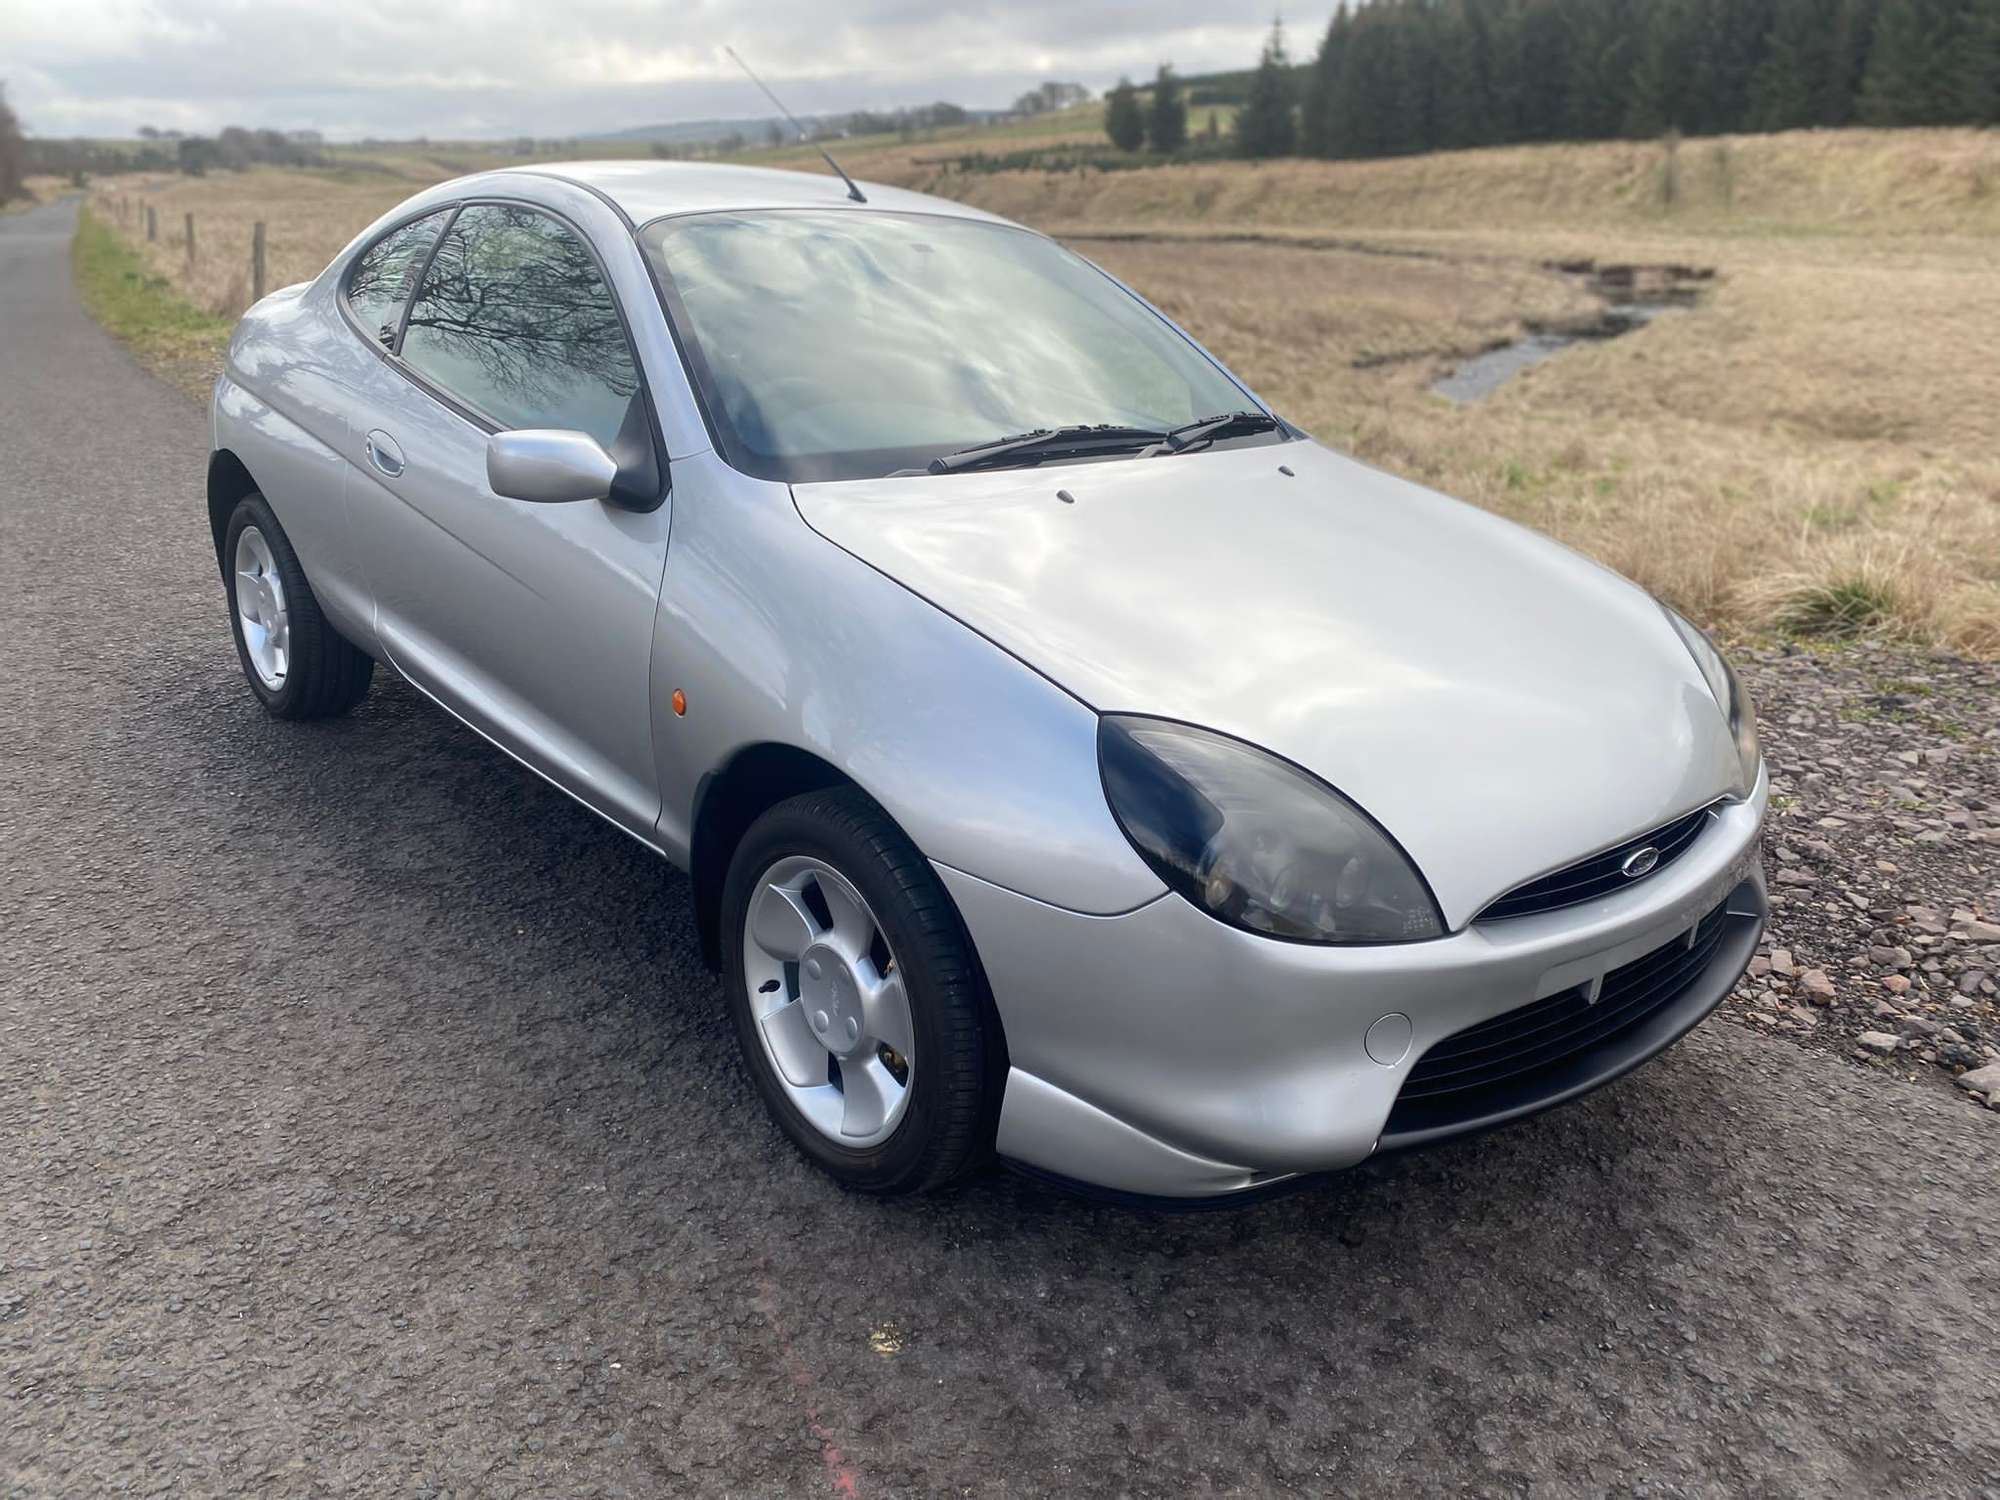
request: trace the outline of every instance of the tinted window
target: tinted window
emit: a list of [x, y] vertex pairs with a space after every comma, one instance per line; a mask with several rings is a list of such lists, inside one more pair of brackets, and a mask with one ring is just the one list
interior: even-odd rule
[[359, 322], [386, 345], [393, 344], [396, 327], [408, 290], [408, 281], [448, 216], [449, 210], [443, 210], [395, 229], [371, 245], [354, 262], [347, 278], [346, 297]]
[[445, 232], [411, 310], [401, 354], [413, 368], [503, 428], [581, 429], [609, 447], [620, 430], [640, 381], [609, 289], [585, 245], [559, 221], [529, 209], [487, 204], [465, 208]]
[[1162, 430], [1254, 404], [1229, 376], [1148, 308], [1084, 260], [1037, 234], [973, 220], [876, 212], [769, 211], [689, 215], [652, 223], [640, 236], [671, 294], [729, 458], [756, 474], [788, 480], [881, 475], [1005, 435], [1074, 424], [1119, 424]]

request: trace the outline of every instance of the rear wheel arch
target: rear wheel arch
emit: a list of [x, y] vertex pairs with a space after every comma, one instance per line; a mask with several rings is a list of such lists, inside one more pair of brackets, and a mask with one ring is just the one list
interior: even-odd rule
[[261, 491], [248, 469], [234, 453], [227, 449], [217, 449], [211, 453], [207, 474], [207, 509], [218, 567], [226, 572], [224, 545], [230, 520], [238, 504], [247, 496]]
[[285, 721], [325, 718], [346, 712], [366, 696], [373, 674], [374, 660], [346, 639], [324, 615], [281, 523], [264, 496], [254, 490], [235, 503], [224, 528], [220, 557], [233, 637], [247, 684], [269, 714]]

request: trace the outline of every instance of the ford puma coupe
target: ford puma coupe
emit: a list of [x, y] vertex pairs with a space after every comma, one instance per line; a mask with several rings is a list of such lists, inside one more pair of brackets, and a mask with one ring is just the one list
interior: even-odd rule
[[366, 230], [313, 282], [267, 296], [242, 319], [215, 391], [207, 508], [245, 678], [270, 714], [296, 720], [349, 710], [379, 661], [575, 799], [683, 869], [749, 1073], [784, 1134], [841, 1183], [886, 1194], [952, 1183], [992, 1155], [1058, 1178], [1152, 1199], [1221, 1196], [1496, 1125], [1582, 1094], [1650, 1058], [1710, 1012], [1746, 965], [1767, 910], [1758, 847], [1767, 794], [1750, 703], [1709, 639], [1632, 584], [1540, 536], [1339, 455], [1292, 426], [1140, 296], [1048, 238], [955, 203], [817, 176], [708, 166], [611, 163], [489, 172], [432, 187]]

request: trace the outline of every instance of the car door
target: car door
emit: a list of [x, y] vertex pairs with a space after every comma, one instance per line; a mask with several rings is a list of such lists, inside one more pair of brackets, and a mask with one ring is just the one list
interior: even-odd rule
[[[665, 465], [659, 457], [644, 384], [616, 298], [584, 231], [553, 212], [518, 201], [463, 203], [433, 247], [358, 407], [350, 476], [351, 516], [374, 598], [377, 636], [397, 669], [460, 716], [599, 811], [641, 837], [651, 839], [660, 804], [651, 744], [648, 667], [668, 539]], [[497, 496], [486, 482], [486, 441], [497, 430], [550, 428], [586, 431], [622, 460], [618, 501], [535, 504]]]

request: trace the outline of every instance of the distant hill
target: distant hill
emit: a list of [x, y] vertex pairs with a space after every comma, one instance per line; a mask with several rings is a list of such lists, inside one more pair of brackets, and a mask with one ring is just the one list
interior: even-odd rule
[[[713, 119], [652, 124], [578, 137], [587, 140], [689, 145], [713, 144], [738, 135], [753, 145], [762, 145], [773, 126], [780, 130], [787, 145], [797, 139], [794, 130], [780, 117], [756, 117], [735, 119]], [[809, 134], [841, 135], [857, 124], [863, 133], [892, 131], [901, 111], [844, 111], [798, 117]], [[986, 124], [1009, 117], [1005, 110], [964, 110], [957, 123]], [[942, 105], [927, 108], [945, 109]]]
[[[701, 144], [717, 142], [734, 135], [740, 135], [751, 141], [760, 141], [774, 125], [785, 132], [786, 140], [792, 139], [792, 132], [781, 118], [765, 117], [737, 119], [712, 119], [659, 123], [582, 136], [583, 140], [651, 142], [667, 144]], [[828, 117], [801, 117], [808, 130], [817, 129]]]

